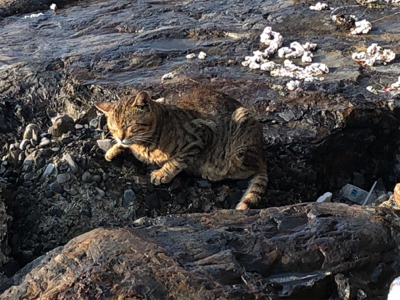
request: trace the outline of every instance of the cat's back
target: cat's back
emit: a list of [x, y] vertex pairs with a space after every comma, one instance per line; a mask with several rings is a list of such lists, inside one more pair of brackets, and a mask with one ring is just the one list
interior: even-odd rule
[[226, 94], [214, 90], [214, 89], [206, 87], [201, 87], [193, 90], [189, 93], [184, 95], [176, 102], [176, 106], [182, 109], [194, 111], [198, 112], [203, 115], [214, 117], [214, 116], [218, 117], [230, 115], [238, 108], [243, 106], [239, 102], [230, 96]]

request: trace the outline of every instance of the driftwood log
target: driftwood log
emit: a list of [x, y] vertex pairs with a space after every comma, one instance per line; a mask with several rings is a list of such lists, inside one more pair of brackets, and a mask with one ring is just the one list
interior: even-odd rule
[[297, 205], [261, 210], [252, 210], [244, 213], [231, 210], [222, 210], [207, 214], [175, 215], [152, 219], [144, 218], [137, 220], [132, 228], [108, 230], [99, 228], [72, 239], [68, 244], [53, 250], [29, 264], [8, 281], [2, 288], [9, 288], [2, 294], [1, 299], [207, 299], [385, 299], [392, 279], [400, 274], [399, 262], [400, 220], [396, 211], [386, 208], [370, 208], [330, 203], [307, 203]]

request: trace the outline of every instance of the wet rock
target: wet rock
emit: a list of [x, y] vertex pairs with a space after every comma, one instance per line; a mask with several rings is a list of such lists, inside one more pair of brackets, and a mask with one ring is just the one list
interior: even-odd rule
[[24, 181], [28, 181], [32, 179], [34, 175], [33, 173], [25, 173], [23, 179], [24, 177]]
[[60, 194], [64, 193], [64, 190], [62, 186], [57, 182], [54, 182], [50, 184], [50, 189], [54, 192]]
[[102, 140], [97, 140], [97, 144], [99, 148], [103, 150], [105, 152], [106, 152], [111, 148], [113, 144], [112, 145], [112, 140], [110, 139], [106, 139]]
[[73, 119], [69, 116], [67, 115], [64, 115], [56, 117], [52, 120], [52, 126], [48, 129], [48, 133], [56, 137], [60, 137], [61, 135], [70, 131], [74, 131], [75, 129], [75, 123]]
[[136, 197], [136, 196], [135, 192], [131, 189], [126, 189], [128, 190], [125, 190], [121, 205], [123, 206], [127, 206], [131, 204], [135, 201]]
[[52, 198], [54, 196], [54, 192], [52, 190], [48, 190], [47, 192], [46, 190], [44, 194], [45, 198]]
[[176, 200], [177, 204], [181, 205], [185, 204], [186, 200], [186, 196], [185, 192], [181, 191], [183, 192], [179, 192], [176, 196]]
[[79, 168], [71, 154], [68, 153], [64, 155], [63, 160], [67, 162], [68, 165], [71, 170], [71, 173], [74, 174], [78, 173], [79, 169]]

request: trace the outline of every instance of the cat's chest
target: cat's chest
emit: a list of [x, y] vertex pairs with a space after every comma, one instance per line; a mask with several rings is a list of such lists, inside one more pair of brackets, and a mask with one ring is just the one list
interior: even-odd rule
[[147, 147], [140, 145], [133, 145], [130, 147], [134, 155], [140, 160], [147, 163], [152, 163], [160, 165], [164, 164], [169, 158], [169, 155], [165, 152], [159, 149], [152, 149], [152, 150]]

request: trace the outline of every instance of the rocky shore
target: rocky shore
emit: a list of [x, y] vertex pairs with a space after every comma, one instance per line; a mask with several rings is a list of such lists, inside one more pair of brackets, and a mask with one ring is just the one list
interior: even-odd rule
[[[153, 236], [162, 236], [155, 243], [165, 257], [151, 263], [168, 262], [169, 269], [163, 274], [147, 275], [161, 283], [158, 287], [149, 285], [147, 279], [133, 292], [128, 282], [119, 295], [111, 286], [121, 281], [117, 274], [105, 285], [104, 294], [158, 299], [173, 287], [177, 294], [171, 294], [171, 299], [179, 299], [186, 292], [194, 299], [235, 299], [241, 297], [283, 297], [285, 291], [297, 298], [296, 288], [274, 283], [275, 277], [313, 275], [308, 289], [319, 292], [322, 285], [326, 291], [325, 300], [349, 287], [351, 296], [336, 299], [355, 299], [359, 290], [371, 299], [383, 299], [392, 279], [400, 274], [398, 250], [398, 213], [392, 208], [364, 208], [335, 204], [319, 207], [298, 203], [314, 201], [328, 190], [338, 199], [338, 191], [348, 182], [368, 191], [376, 180], [381, 179], [387, 191], [392, 191], [400, 174], [399, 94], [392, 86], [400, 77], [399, 55], [389, 63], [370, 66], [352, 58], [353, 53], [365, 51], [373, 42], [400, 54], [398, 8], [394, 3], [378, 2], [364, 5], [351, 1], [329, 2], [333, 10], [313, 11], [309, 7], [313, 2], [273, 1], [149, 1], [60, 1], [56, 12], [49, 10], [49, 1], [0, 1], [0, 215], [2, 287], [5, 299], [18, 299], [28, 288], [30, 277], [48, 267], [56, 278], [60, 260], [67, 253], [77, 253], [80, 243], [92, 243], [113, 257], [112, 242], [121, 243], [122, 253], [143, 236], [143, 231], [135, 229], [140, 219]], [[234, 97], [252, 110], [263, 125], [270, 181], [267, 193], [259, 207], [270, 209], [243, 214], [222, 210], [234, 208], [247, 186], [247, 181], [230, 181], [215, 183], [181, 174], [170, 184], [156, 187], [149, 183], [148, 176], [153, 167], [141, 164], [129, 153], [110, 163], [104, 160], [104, 153], [111, 144], [104, 117], [92, 107], [95, 101], [116, 101], [119, 95], [148, 91], [154, 99], [162, 98], [171, 105], [184, 93], [198, 85], [211, 86]], [[201, 217], [207, 220], [224, 218], [215, 230], [235, 235], [243, 244], [254, 245], [254, 237], [243, 234], [249, 230], [264, 236], [260, 246], [282, 235], [290, 243], [294, 235], [312, 227], [312, 236], [305, 237], [291, 252], [275, 245], [277, 258], [282, 265], [283, 257], [306, 255], [309, 240], [326, 239], [329, 246], [320, 249], [318, 263], [310, 264], [297, 260], [291, 269], [271, 268], [252, 270], [235, 255], [226, 253], [242, 253], [238, 245], [216, 246], [207, 256], [227, 257], [226, 265], [196, 270], [199, 258], [192, 259], [190, 267], [172, 254], [176, 251], [164, 245], [181, 219], [183, 226], [202, 227]], [[271, 76], [271, 72], [243, 67], [244, 58], [267, 46], [260, 43], [260, 36], [267, 25], [283, 36], [283, 46], [288, 47], [293, 42], [318, 44], [312, 52], [313, 62], [326, 64], [330, 72], [296, 84], [288, 84], [292, 78]], [[352, 222], [355, 213], [361, 214], [373, 224], [378, 221], [382, 236], [368, 227], [352, 249], [346, 241], [355, 239], [350, 233], [356, 224], [348, 225], [346, 230], [337, 225], [335, 215]], [[349, 29], [332, 20], [332, 13], [353, 15], [369, 20], [373, 26], [368, 34], [352, 35]], [[262, 214], [276, 212], [283, 221], [291, 223], [296, 211], [302, 216], [287, 236], [264, 225], [257, 229], [249, 224], [266, 221]], [[78, 291], [62, 289], [50, 293], [51, 287], [61, 283], [48, 278], [48, 288], [35, 287], [31, 295], [42, 293], [51, 299]], [[94, 297], [94, 287], [77, 275], [92, 268], [88, 258], [78, 258], [81, 270], [67, 269], [87, 286], [85, 297]], [[178, 252], [190, 256], [191, 250], [207, 251], [206, 237]], [[378, 244], [382, 243], [373, 255], [362, 251], [367, 234]], [[321, 265], [327, 250], [340, 257], [327, 267]], [[143, 264], [142, 256], [124, 257], [127, 264]], [[321, 209], [321, 221], [315, 222], [308, 212]], [[363, 266], [363, 257], [371, 273], [352, 275]], [[155, 278], [177, 271], [169, 283]], [[104, 264], [98, 270], [104, 274], [111, 272], [111, 265]], [[200, 285], [206, 287], [205, 298], [195, 293]], [[283, 64], [283, 59], [275, 55], [267, 58], [277, 64]], [[272, 245], [250, 250], [255, 256]], [[189, 276], [185, 285], [177, 286], [181, 276]], [[227, 282], [220, 282], [222, 269], [227, 271]], [[358, 281], [370, 281], [374, 275], [376, 287]], [[332, 239], [332, 231], [337, 231], [342, 238]], [[305, 67], [300, 58], [294, 58], [295, 64]], [[197, 57], [201, 51], [207, 54], [203, 60]], [[136, 281], [134, 273], [127, 282]], [[165, 227], [165, 236], [158, 231]]]

